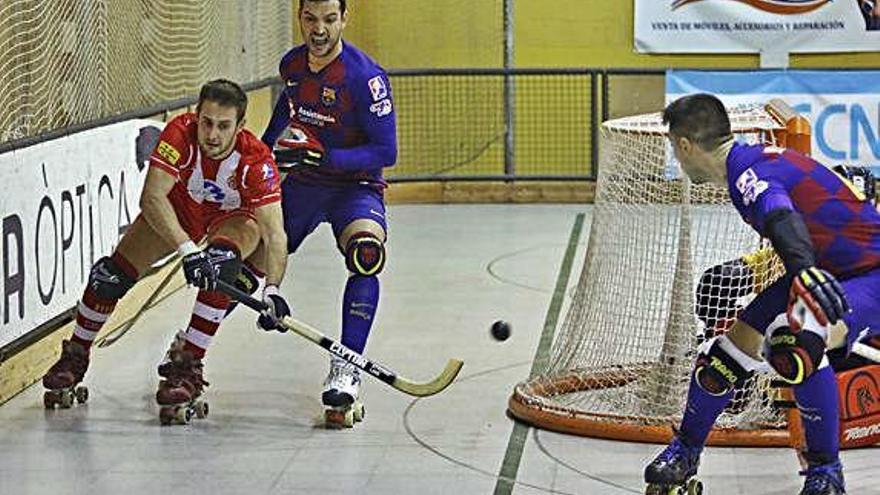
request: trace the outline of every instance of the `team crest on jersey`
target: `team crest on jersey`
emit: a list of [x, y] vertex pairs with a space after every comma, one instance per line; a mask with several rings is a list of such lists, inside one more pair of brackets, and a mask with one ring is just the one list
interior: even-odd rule
[[158, 154], [167, 160], [170, 165], [176, 165], [180, 157], [180, 152], [167, 142], [162, 139], [157, 146], [156, 150]]
[[372, 97], [374, 101], [380, 101], [388, 96], [388, 92], [387, 87], [381, 76], [376, 76], [368, 80], [368, 86], [370, 90]]
[[759, 179], [754, 171], [750, 168], [748, 168], [737, 178], [736, 183], [737, 190], [742, 194], [744, 204], [748, 205], [756, 201], [756, 200], [769, 186], [767, 182]]
[[330, 87], [324, 86], [322, 90], [321, 98], [323, 105], [328, 107], [332, 106], [336, 103], [337, 99], [337, 94], [335, 89]]

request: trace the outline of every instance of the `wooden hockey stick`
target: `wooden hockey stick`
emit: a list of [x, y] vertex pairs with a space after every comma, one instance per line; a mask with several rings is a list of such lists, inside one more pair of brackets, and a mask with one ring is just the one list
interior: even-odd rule
[[[375, 362], [335, 341], [324, 335], [320, 331], [305, 323], [290, 317], [286, 317], [278, 322], [285, 328], [313, 342], [339, 358], [343, 359], [390, 386], [409, 395], [421, 397], [437, 394], [447, 388], [457, 376], [463, 364], [461, 360], [449, 359], [443, 371], [435, 378], [429, 382], [423, 383], [418, 383], [405, 379], [385, 366]], [[235, 287], [222, 281], [218, 281], [219, 288], [243, 304], [258, 312], [267, 311], [268, 305], [264, 302], [254, 298]]]
[[852, 348], [852, 352], [872, 361], [876, 363], [880, 364], [880, 350], [868, 345], [858, 342], [854, 343]]
[[115, 343], [127, 333], [139, 319], [156, 301], [165, 288], [180, 270], [182, 266], [179, 260], [173, 262], [177, 265], [170, 270], [150, 296], [130, 319], [121, 326], [114, 329], [106, 335], [99, 339], [95, 344], [101, 348], [105, 348]]

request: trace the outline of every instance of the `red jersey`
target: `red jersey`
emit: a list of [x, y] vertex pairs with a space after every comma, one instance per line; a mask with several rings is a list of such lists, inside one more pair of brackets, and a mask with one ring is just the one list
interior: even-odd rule
[[260, 206], [280, 201], [280, 178], [276, 163], [268, 147], [247, 130], [242, 130], [238, 135], [232, 152], [223, 160], [215, 160], [204, 156], [197, 142], [197, 114], [185, 113], [172, 119], [161, 133], [159, 142], [150, 157], [150, 166], [158, 168], [173, 176], [177, 181], [169, 197], [187, 198], [189, 203], [195, 203], [201, 215], [207, 219], [220, 213], [240, 209], [252, 210]]

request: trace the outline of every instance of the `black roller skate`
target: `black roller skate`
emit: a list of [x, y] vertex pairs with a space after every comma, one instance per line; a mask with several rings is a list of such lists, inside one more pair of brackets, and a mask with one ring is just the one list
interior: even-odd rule
[[659, 454], [645, 469], [644, 477], [647, 484], [646, 495], [701, 495], [703, 491], [703, 483], [696, 478], [702, 447], [691, 447], [684, 443], [677, 434], [668, 447]]
[[830, 463], [811, 465], [805, 470], [800, 472], [799, 474], [806, 477], [803, 488], [799, 495], [842, 495], [846, 494], [841, 462], [838, 460]]
[[61, 408], [70, 408], [76, 402], [82, 404], [88, 400], [89, 392], [85, 386], [79, 386], [89, 365], [89, 352], [79, 344], [70, 340], [63, 340], [62, 345], [62, 352], [60, 358], [47, 372], [42, 379], [43, 384], [46, 389], [43, 396], [44, 407], [48, 409], [53, 409], [57, 406]]
[[209, 385], [203, 378], [203, 366], [201, 360], [193, 358], [189, 352], [177, 349], [172, 344], [172, 348], [168, 353], [167, 360], [158, 366], [158, 374], [165, 379], [160, 382], [156, 395], [156, 400], [160, 407], [160, 421], [161, 425], [180, 424], [188, 424], [194, 416], [201, 419], [208, 415], [208, 403], [200, 399], [204, 388]]

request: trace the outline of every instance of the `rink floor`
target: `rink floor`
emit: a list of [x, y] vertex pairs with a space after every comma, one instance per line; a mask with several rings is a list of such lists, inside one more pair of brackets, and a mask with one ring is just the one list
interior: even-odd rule
[[[367, 377], [365, 422], [350, 430], [324, 430], [319, 396], [328, 360], [323, 350], [299, 337], [256, 330], [252, 313], [241, 307], [223, 324], [206, 359], [210, 416], [187, 426], [160, 427], [153, 398], [158, 379], [155, 368], [173, 334], [187, 322], [195, 292], [183, 289], [146, 314], [131, 332], [110, 348], [96, 350], [86, 382], [92, 395], [87, 405], [61, 411], [44, 411], [40, 386], [33, 386], [0, 408], [0, 494], [7, 495], [150, 495], [176, 493], [261, 494], [637, 494], [645, 491], [640, 479], [643, 466], [658, 451], [658, 446], [594, 440], [519, 427], [504, 413], [512, 386], [529, 374], [577, 214], [587, 214], [568, 285], [570, 292], [579, 274], [589, 226], [589, 207], [570, 205], [473, 205], [469, 206], [390, 206], [389, 262], [382, 276], [382, 302], [366, 354], [412, 380], [428, 381], [452, 356], [466, 361], [460, 377], [447, 391], [429, 398], [413, 399]], [[284, 288], [297, 316], [338, 339], [341, 295], [346, 273], [327, 226], [322, 226], [291, 259]], [[796, 494], [801, 486], [795, 454], [786, 449], [707, 449], [701, 470], [708, 494]], [[880, 494], [878, 448], [844, 453], [850, 494]], [[502, 344], [489, 338], [489, 324], [500, 317], [513, 323], [513, 336]], [[499, 479], [502, 472], [516, 483]]]

